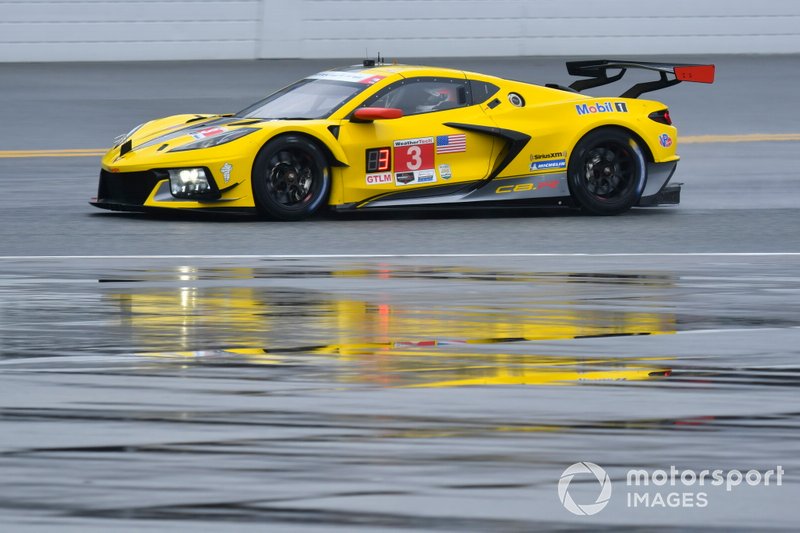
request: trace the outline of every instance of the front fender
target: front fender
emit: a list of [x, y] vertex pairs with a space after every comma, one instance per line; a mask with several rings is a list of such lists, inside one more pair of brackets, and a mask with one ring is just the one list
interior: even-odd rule
[[338, 141], [331, 131], [331, 127], [338, 127], [338, 123], [325, 121], [320, 123], [310, 124], [305, 121], [286, 121], [277, 126], [271, 131], [270, 140], [281, 135], [294, 134], [301, 134], [314, 140], [327, 150], [332, 160], [331, 162], [332, 166], [349, 166], [348, 160]]

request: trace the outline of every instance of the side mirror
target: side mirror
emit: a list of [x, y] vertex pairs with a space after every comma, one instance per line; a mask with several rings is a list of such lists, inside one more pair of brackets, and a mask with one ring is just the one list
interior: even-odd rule
[[403, 110], [396, 108], [388, 108], [366, 107], [356, 109], [351, 119], [352, 122], [358, 122], [360, 123], [371, 122], [375, 120], [381, 120], [401, 118], [403, 115]]

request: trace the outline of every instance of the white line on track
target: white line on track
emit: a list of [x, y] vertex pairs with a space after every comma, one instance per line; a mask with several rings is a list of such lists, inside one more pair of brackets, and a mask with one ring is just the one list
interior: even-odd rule
[[746, 333], [770, 331], [800, 330], [800, 326], [791, 326], [787, 327], [763, 327], [741, 328], [732, 328], [728, 329], [722, 328], [697, 330], [677, 331], [676, 334], [681, 335], [710, 334], [725, 333], [723, 334], [734, 333]]
[[581, 257], [592, 258], [615, 257], [800, 257], [800, 252], [689, 252], [659, 253], [654, 253], [433, 253], [411, 254], [273, 254], [251, 255], [38, 255], [0, 256], [0, 260], [86, 260], [97, 259], [101, 260], [126, 259], [361, 259], [406, 258], [514, 258]]

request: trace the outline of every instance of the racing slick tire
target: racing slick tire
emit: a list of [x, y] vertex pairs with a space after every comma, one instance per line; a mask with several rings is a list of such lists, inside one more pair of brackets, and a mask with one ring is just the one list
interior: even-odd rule
[[624, 130], [616, 128], [600, 128], [585, 135], [576, 145], [569, 160], [568, 171], [568, 185], [573, 198], [583, 210], [595, 215], [614, 215], [626, 211], [638, 202], [644, 190], [647, 176], [645, 156], [639, 144], [633, 136]]
[[303, 136], [287, 135], [273, 139], [262, 148], [255, 159], [252, 176], [252, 185], [256, 207], [259, 213], [273, 219], [292, 221], [308, 218], [327, 202], [331, 186], [331, 179], [327, 161], [323, 153], [315, 143]]

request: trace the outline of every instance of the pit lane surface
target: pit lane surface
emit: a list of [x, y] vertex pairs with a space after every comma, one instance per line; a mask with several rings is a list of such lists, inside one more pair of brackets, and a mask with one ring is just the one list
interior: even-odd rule
[[[97, 157], [65, 157], [58, 149], [94, 149], [143, 120], [176, 112], [235, 111], [265, 93], [329, 63], [274, 62], [0, 65], [4, 127], [0, 134], [0, 254], [0, 473], [0, 522], [14, 530], [195, 529], [346, 529], [519, 530], [537, 527], [794, 528], [798, 490], [797, 400], [800, 293], [797, 141], [683, 144], [677, 179], [686, 183], [681, 207], [635, 210], [617, 218], [596, 218], [558, 211], [457, 211], [328, 216], [304, 223], [268, 223], [245, 218], [158, 218], [100, 212], [85, 204], [96, 188]], [[797, 57], [717, 57], [718, 83], [709, 87], [684, 84], [653, 96], [669, 104], [683, 136], [797, 132], [798, 112], [792, 103], [800, 72]], [[628, 508], [624, 475], [630, 468], [663, 469], [785, 469], [782, 487], [709, 488], [707, 508]], [[573, 516], [562, 507], [555, 487], [564, 468], [581, 460], [597, 463], [610, 473], [615, 492], [606, 509], [591, 517]], [[566, 81], [561, 59], [437, 61], [533, 81]], [[598, 484], [587, 477], [570, 487], [578, 503], [593, 503]], [[19, 150], [41, 150], [57, 157], [9, 157]]]

